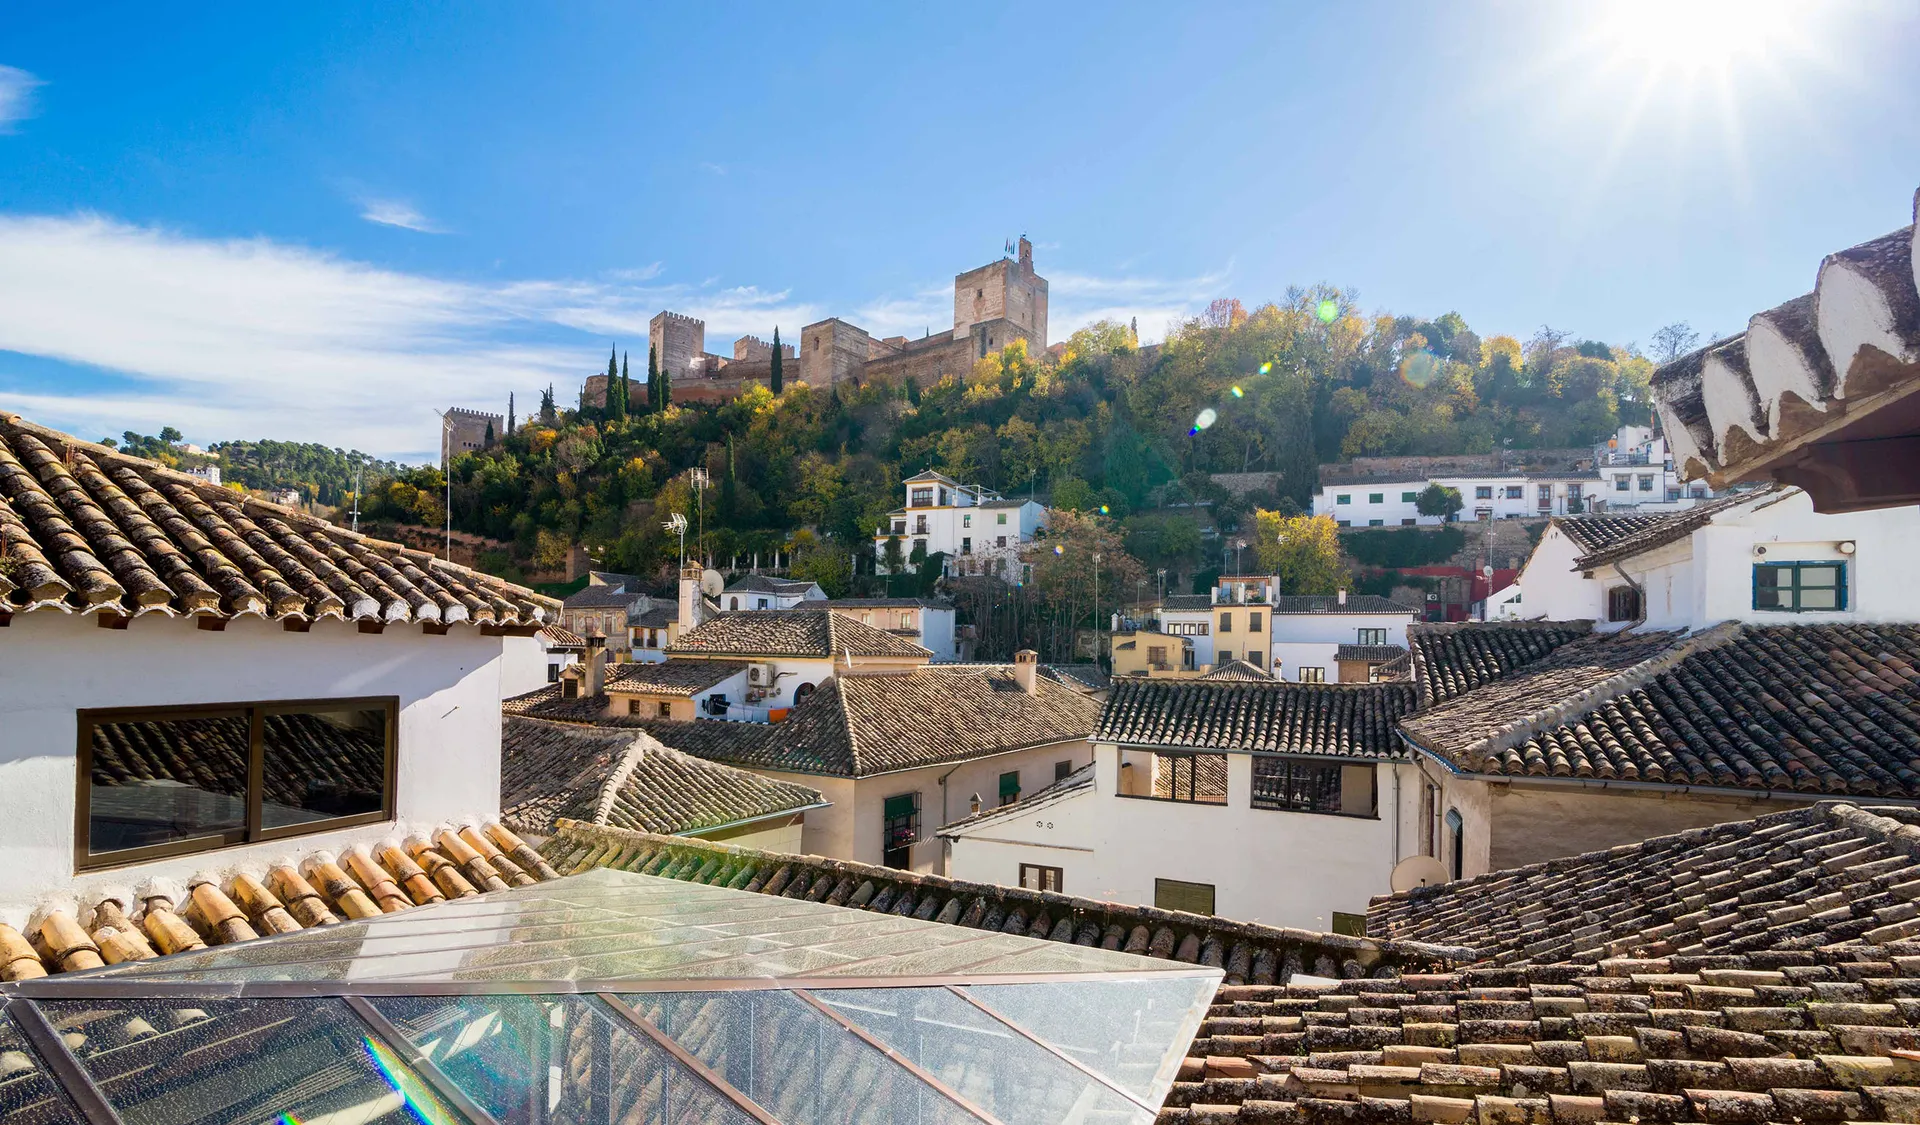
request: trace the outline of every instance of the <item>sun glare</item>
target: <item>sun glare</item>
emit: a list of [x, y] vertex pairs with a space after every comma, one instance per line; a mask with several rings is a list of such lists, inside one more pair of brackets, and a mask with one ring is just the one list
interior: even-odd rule
[[1761, 58], [1789, 42], [1794, 32], [1794, 16], [1811, 8], [1777, 0], [1611, 0], [1595, 9], [1601, 13], [1600, 33], [1610, 54], [1620, 63], [1680, 72], [1723, 71], [1742, 58]]

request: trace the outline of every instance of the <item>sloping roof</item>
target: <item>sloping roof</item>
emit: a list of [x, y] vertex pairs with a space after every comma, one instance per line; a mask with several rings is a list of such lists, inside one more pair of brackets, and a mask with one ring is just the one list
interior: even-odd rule
[[550, 834], [558, 817], [666, 834], [695, 833], [822, 805], [820, 792], [699, 758], [666, 746], [645, 729], [584, 725], [511, 717], [502, 724], [502, 817], [520, 832]]
[[1566, 961], [1592, 965], [1609, 957], [1703, 956], [1798, 951], [1809, 964], [1814, 950], [1839, 943], [1908, 940], [1920, 933], [1920, 919], [1906, 903], [1920, 887], [1920, 814], [1911, 808], [1862, 808], [1841, 802], [1726, 823], [1374, 899], [1369, 911], [1368, 932], [1475, 946], [1505, 965]]
[[1166, 611], [1177, 612], [1198, 612], [1207, 611], [1212, 608], [1212, 598], [1210, 594], [1168, 594], [1161, 599], [1161, 608]]
[[1275, 678], [1265, 670], [1239, 659], [1234, 659], [1212, 669], [1196, 678], [1205, 681], [1237, 681], [1270, 682]]
[[1905, 799], [1920, 797], [1920, 625], [1817, 625], [1754, 627], [1728, 624], [1682, 640], [1660, 637], [1571, 644], [1541, 664], [1541, 675], [1525, 673], [1404, 722], [1409, 733], [1465, 770], [1504, 776], [1588, 777], [1692, 785]]
[[1116, 679], [1094, 736], [1097, 741], [1151, 747], [1275, 752], [1348, 757], [1386, 758], [1404, 755], [1393, 725], [1415, 707], [1415, 692], [1409, 684], [1358, 685], [1151, 679]]
[[716, 660], [668, 660], [663, 662], [622, 663], [611, 667], [604, 681], [604, 692], [626, 692], [669, 696], [690, 697], [712, 688], [747, 669], [743, 662]]
[[1072, 795], [1094, 791], [1096, 767], [1091, 763], [1071, 772], [1067, 776], [1031, 793], [1024, 794], [1014, 801], [997, 807], [987, 807], [941, 826], [937, 834], [944, 837], [956, 835], [962, 830], [1010, 816], [1024, 816], [1036, 809]]
[[568, 609], [621, 608], [629, 607], [640, 601], [643, 596], [640, 592], [629, 593], [623, 587], [615, 585], [588, 585], [565, 598], [562, 604]]
[[1408, 649], [1398, 645], [1374, 645], [1342, 644], [1337, 647], [1335, 658], [1337, 662], [1362, 662], [1378, 664], [1385, 664], [1408, 654]]
[[817, 583], [809, 580], [795, 580], [755, 574], [749, 574], [738, 578], [725, 587], [724, 593], [753, 592], [789, 596], [804, 595], [809, 589], [818, 590]]
[[1510, 674], [1591, 631], [1591, 622], [1417, 623], [1409, 626], [1408, 637], [1414, 676], [1420, 691], [1420, 705], [1428, 708]]
[[1669, 653], [1682, 633], [1617, 633], [1588, 635], [1564, 645], [1502, 677], [1410, 716], [1400, 725], [1419, 746], [1469, 770], [1468, 760], [1479, 762], [1491, 749], [1523, 735], [1515, 733], [1568, 710], [1570, 700], [1615, 682], [1647, 661]]
[[1023, 507], [1030, 503], [1037, 504], [1035, 500], [1019, 498], [995, 498], [981, 500], [975, 506], [985, 509], [995, 509], [999, 508], [1014, 509]]
[[661, 599], [653, 599], [652, 604], [640, 613], [629, 620], [629, 626], [639, 628], [662, 628], [678, 622], [678, 602]]
[[1916, 291], [1915, 227], [1911, 225], [1826, 257], [1818, 267], [1814, 291], [1752, 316], [1744, 333], [1715, 342], [1660, 367], [1651, 380], [1675, 462], [1684, 478], [1708, 475], [1725, 482], [1751, 475], [1754, 466], [1793, 448], [1799, 440], [1840, 428], [1850, 412], [1873, 408], [1880, 393], [1905, 391], [1920, 374], [1920, 292]]
[[781, 610], [725, 612], [681, 635], [668, 651], [672, 653], [734, 655], [745, 657], [778, 656], [824, 659], [837, 658], [848, 652], [855, 656], [896, 657], [930, 659], [931, 650], [824, 608]]
[[1617, 514], [1557, 516], [1550, 520], [1551, 525], [1562, 531], [1582, 553], [1590, 553], [1608, 547], [1657, 527], [1683, 513], [1677, 511], [1648, 514]]
[[568, 874], [605, 867], [974, 928], [1131, 952], [1223, 968], [1228, 982], [1271, 982], [1290, 973], [1362, 974], [1401, 965], [1413, 967], [1445, 963], [1474, 951], [1312, 932], [949, 878], [824, 857], [787, 855], [681, 837], [662, 836], [566, 821], [542, 849], [557, 871]]
[[[1280, 595], [1273, 600], [1271, 608], [1275, 615], [1315, 614], [1378, 614], [1407, 615], [1419, 613], [1418, 609], [1396, 603], [1385, 597], [1366, 594], [1349, 594], [1343, 605], [1335, 595]], [[1249, 607], [1257, 609], [1257, 603], [1249, 603]]]
[[1083, 691], [1105, 691], [1110, 685], [1110, 675], [1097, 664], [1081, 663], [1043, 663], [1038, 666], [1039, 674], [1058, 683]]
[[402, 546], [369, 538], [320, 520], [0, 412], [0, 596], [0, 615], [50, 608], [111, 616], [153, 613], [224, 619], [248, 615], [295, 622], [331, 618], [389, 624], [409, 622], [536, 626], [556, 617], [560, 603], [516, 585]]
[[0, 921], [0, 979], [14, 981], [197, 950], [390, 913], [558, 878], [546, 861], [507, 827], [489, 822], [425, 827], [404, 840], [392, 839], [373, 845], [358, 842], [340, 853], [316, 850], [297, 862], [225, 852], [208, 854], [209, 863], [231, 865], [211, 876], [196, 876], [182, 884], [166, 879], [147, 880], [137, 891], [102, 884], [97, 877], [83, 881], [65, 903], [52, 899], [33, 913], [24, 932]]
[[825, 604], [830, 608], [916, 608], [953, 610], [952, 603], [935, 598], [909, 597], [880, 597], [876, 598], [843, 598], [829, 599]]
[[551, 648], [585, 648], [585, 640], [577, 634], [557, 625], [546, 625], [541, 628], [538, 634]]
[[1079, 692], [1040, 677], [1032, 697], [1021, 690], [1009, 665], [927, 665], [888, 675], [841, 674], [823, 684], [763, 741], [736, 740], [698, 753], [743, 766], [842, 777], [861, 777], [923, 766], [963, 761], [1017, 749], [1090, 737], [1101, 705]]
[[1784, 498], [1785, 490], [1775, 485], [1762, 488], [1744, 490], [1698, 503], [1692, 507], [1660, 517], [1653, 517], [1653, 522], [1630, 534], [1617, 537], [1576, 559], [1574, 569], [1585, 570], [1637, 555], [1685, 538], [1723, 513], [1770, 497]]

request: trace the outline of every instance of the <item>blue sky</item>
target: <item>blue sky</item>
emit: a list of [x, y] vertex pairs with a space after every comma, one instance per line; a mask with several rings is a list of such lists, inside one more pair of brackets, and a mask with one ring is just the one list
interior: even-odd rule
[[550, 380], [569, 396], [615, 340], [644, 353], [645, 320], [663, 306], [707, 317], [710, 349], [839, 314], [881, 335], [950, 327], [950, 280], [1026, 232], [1052, 285], [1055, 339], [1098, 316], [1137, 317], [1148, 340], [1219, 295], [1257, 303], [1321, 280], [1357, 289], [1363, 308], [1429, 316], [1456, 309], [1480, 332], [1526, 336], [1543, 323], [1614, 342], [1645, 341], [1666, 322], [1732, 333], [1753, 313], [1810, 288], [1821, 255], [1907, 224], [1920, 174], [1920, 6], [1903, 3], [1562, 4], [1462, 3], [855, 6], [395, 4], [263, 5], [12, 5], [0, 11], [0, 406], [91, 436], [175, 424], [194, 439], [289, 437], [425, 459], [437, 446], [434, 406], [526, 404]]

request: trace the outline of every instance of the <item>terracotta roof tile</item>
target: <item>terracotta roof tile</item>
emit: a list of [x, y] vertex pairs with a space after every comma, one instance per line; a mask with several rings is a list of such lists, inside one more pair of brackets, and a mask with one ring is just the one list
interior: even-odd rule
[[1530, 622], [1414, 624], [1408, 630], [1413, 676], [1419, 687], [1421, 707], [1430, 707], [1492, 682], [1545, 657], [1557, 648], [1590, 632], [1591, 622]]
[[596, 727], [515, 717], [506, 719], [503, 729], [502, 788], [503, 819], [518, 831], [548, 835], [559, 817], [665, 834], [697, 832], [821, 805], [820, 792], [705, 760], [668, 747], [645, 728]]
[[1408, 655], [1409, 650], [1399, 645], [1374, 645], [1340, 644], [1336, 650], [1336, 661], [1377, 663], [1382, 664], [1393, 661]]
[[669, 660], [649, 662], [625, 662], [608, 667], [604, 683], [605, 692], [628, 692], [685, 697], [691, 697], [745, 671], [747, 666], [744, 662], [717, 660]]
[[1273, 682], [1274, 677], [1264, 669], [1250, 664], [1243, 660], [1236, 659], [1217, 666], [1196, 678], [1203, 681]]
[[887, 632], [822, 608], [726, 612], [679, 636], [669, 653], [750, 657], [779, 656], [826, 659], [844, 655], [929, 659], [931, 651]]
[[1409, 684], [1350, 685], [1188, 680], [1122, 679], [1115, 681], [1095, 736], [1098, 741], [1167, 748], [1255, 751], [1378, 758], [1403, 756], [1393, 724], [1414, 709], [1415, 693]]
[[535, 626], [558, 615], [559, 603], [518, 586], [395, 544], [381, 542], [136, 458], [0, 413], [0, 614], [51, 607], [120, 616], [156, 613], [222, 618], [246, 615], [301, 621], [330, 617], [379, 623], [416, 622]]
[[[1689, 508], [1659, 516], [1645, 517], [1588, 517], [1606, 520], [1632, 519], [1643, 522], [1629, 531], [1624, 529], [1587, 549], [1587, 553], [1575, 560], [1574, 570], [1586, 570], [1631, 557], [1683, 539], [1721, 514], [1770, 497], [1781, 497], [1787, 490], [1778, 486], [1767, 486], [1756, 489], [1746, 489], [1713, 499], [1700, 502]], [[1563, 529], [1588, 522], [1586, 518], [1559, 521]]]

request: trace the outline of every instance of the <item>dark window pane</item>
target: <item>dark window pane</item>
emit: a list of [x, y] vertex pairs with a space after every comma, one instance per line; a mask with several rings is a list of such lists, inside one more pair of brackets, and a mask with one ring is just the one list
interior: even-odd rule
[[1783, 586], [1790, 584], [1792, 572], [1790, 568], [1767, 566], [1755, 567], [1755, 577], [1756, 585], [1762, 588], [1767, 588]]
[[462, 1121], [389, 1046], [370, 1035], [339, 999], [244, 1001], [75, 1001], [43, 1002], [40, 1006], [128, 1125], [223, 1125], [236, 1122], [350, 1121], [363, 1125], [406, 1125]]
[[268, 714], [263, 718], [264, 782], [262, 825], [268, 829], [383, 810], [387, 733], [387, 710], [383, 708]]
[[88, 806], [90, 853], [98, 854], [244, 830], [250, 728], [245, 712], [199, 716], [94, 722]]

